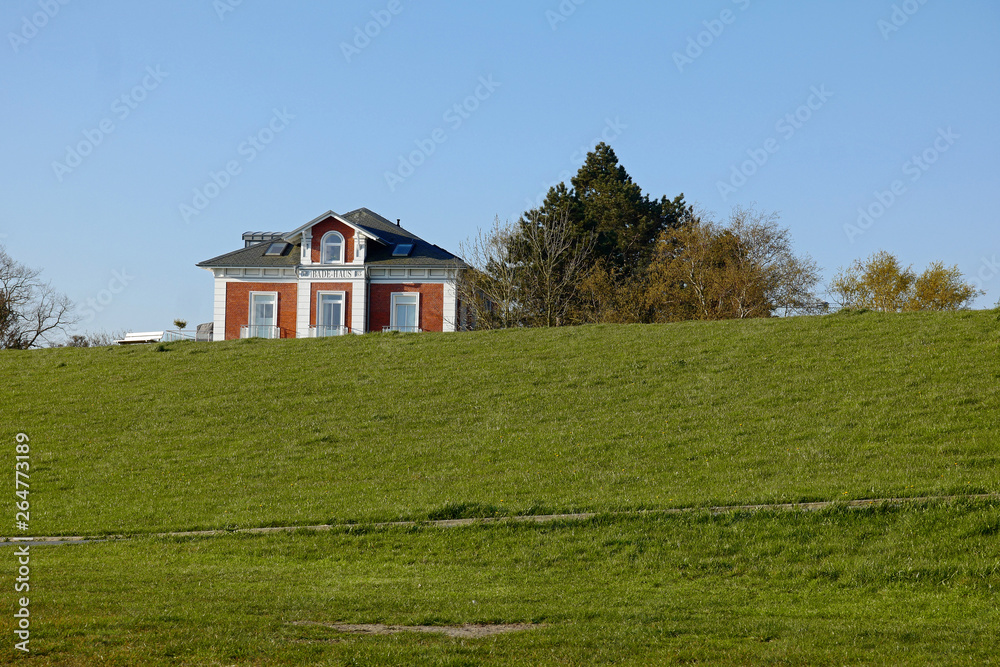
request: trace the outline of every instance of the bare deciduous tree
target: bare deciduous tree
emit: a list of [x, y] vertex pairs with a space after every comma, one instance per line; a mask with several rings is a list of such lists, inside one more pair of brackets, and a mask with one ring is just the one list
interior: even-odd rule
[[458, 297], [464, 311], [462, 327], [483, 329], [506, 328], [518, 325], [521, 319], [521, 311], [517, 298], [519, 267], [512, 261], [511, 250], [518, 230], [509, 222], [501, 222], [497, 216], [491, 228], [485, 231], [480, 229], [475, 237], [466, 242], [461, 243], [459, 252], [468, 266], [459, 271], [457, 286]]
[[72, 303], [67, 297], [56, 292], [50, 284], [40, 279], [41, 270], [30, 268], [16, 261], [7, 254], [4, 248], [0, 246], [0, 349], [28, 349], [52, 342], [51, 337], [65, 331], [68, 326], [74, 323]]
[[105, 347], [117, 345], [119, 340], [123, 339], [131, 331], [127, 330], [121, 330], [113, 331], [101, 330], [94, 332], [85, 332], [81, 334], [72, 334], [63, 342], [54, 344], [53, 347]]
[[551, 217], [532, 216], [516, 225], [496, 219], [489, 230], [480, 232], [459, 250], [469, 268], [461, 272], [458, 284], [458, 295], [475, 328], [483, 329], [519, 326], [560, 326], [569, 323], [569, 313], [579, 286], [588, 271], [595, 240], [593, 234], [581, 237], [573, 233], [566, 215]]
[[[734, 282], [736, 286], [732, 304], [739, 317], [758, 317], [772, 314], [772, 310], [783, 309], [786, 314], [803, 311], [810, 312], [816, 307], [815, 287], [820, 279], [819, 267], [808, 255], [798, 256], [793, 251], [789, 230], [778, 225], [779, 216], [776, 212], [766, 213], [736, 205], [731, 213], [727, 230], [735, 238], [737, 247]], [[764, 298], [758, 298], [757, 290]]]
[[580, 236], [575, 234], [571, 228], [568, 215], [564, 214], [557, 216], [535, 216], [521, 221], [520, 233], [517, 239], [520, 264], [519, 294], [531, 323], [541, 326], [561, 326], [569, 323], [568, 315], [572, 307], [580, 284], [591, 267], [591, 261], [596, 237], [592, 235]]

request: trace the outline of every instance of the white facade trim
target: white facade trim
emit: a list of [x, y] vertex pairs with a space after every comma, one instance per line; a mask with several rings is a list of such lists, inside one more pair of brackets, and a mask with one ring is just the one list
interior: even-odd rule
[[353, 263], [357, 265], [364, 265], [366, 258], [367, 242], [365, 237], [356, 232], [354, 238], [354, 254]]
[[368, 331], [367, 305], [368, 299], [368, 293], [366, 281], [362, 279], [353, 283], [351, 302], [351, 332], [362, 334]]
[[289, 233], [284, 236], [283, 240], [293, 242], [296, 237], [301, 234], [304, 236], [306, 231], [310, 231], [314, 226], [331, 218], [346, 225], [357, 233], [362, 235], [369, 239], [375, 240], [381, 242], [378, 237], [336, 213], [330, 210]]
[[311, 283], [303, 281], [299, 281], [297, 288], [296, 334], [296, 338], [303, 338], [308, 337], [310, 328], [311, 300]]
[[363, 268], [352, 268], [348, 266], [340, 267], [328, 265], [324, 268], [300, 268], [298, 271], [298, 278], [308, 280], [319, 281], [342, 280], [364, 280], [365, 273]]
[[215, 283], [215, 287], [213, 319], [213, 332], [212, 341], [218, 341], [225, 340], [227, 287], [229, 282], [216, 276]]
[[443, 332], [455, 332], [457, 329], [457, 288], [454, 281], [449, 281], [444, 284], [443, 291], [443, 302], [442, 306], [443, 328]]

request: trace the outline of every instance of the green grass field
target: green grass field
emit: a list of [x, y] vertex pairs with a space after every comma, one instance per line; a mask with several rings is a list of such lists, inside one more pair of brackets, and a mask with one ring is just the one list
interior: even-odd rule
[[[1000, 646], [994, 588], [1000, 584], [1000, 504], [992, 501], [917, 502], [897, 508], [790, 513], [611, 516], [607, 512], [715, 505], [1000, 493], [1000, 324], [994, 311], [946, 314], [864, 315], [651, 326], [606, 326], [461, 334], [381, 335], [298, 341], [261, 341], [0, 353], [0, 412], [13, 466], [14, 434], [31, 436], [31, 534], [135, 534], [129, 541], [33, 549], [33, 658], [39, 664], [709, 664], [990, 663]], [[606, 513], [594, 521], [446, 529], [427, 527], [177, 540], [141, 536], [159, 531], [570, 512]], [[533, 630], [475, 640], [426, 635], [358, 636], [293, 621], [408, 624], [539, 623]], [[14, 604], [12, 592], [0, 632], [9, 638]], [[11, 640], [0, 647], [0, 657], [14, 658]]]
[[[510, 664], [514, 665], [785, 664], [995, 664], [1000, 643], [999, 559], [1000, 503], [967, 502], [916, 508], [783, 513], [622, 517], [546, 525], [499, 525], [449, 529], [426, 527], [175, 540], [153, 539], [35, 549], [35, 664], [99, 665], [364, 664], [435, 665]], [[301, 621], [448, 625], [520, 622], [539, 625], [534, 630], [479, 639], [456, 639], [438, 635], [356, 636], [323, 627], [297, 625]], [[0, 660], [15, 659], [9, 641], [0, 650]]]

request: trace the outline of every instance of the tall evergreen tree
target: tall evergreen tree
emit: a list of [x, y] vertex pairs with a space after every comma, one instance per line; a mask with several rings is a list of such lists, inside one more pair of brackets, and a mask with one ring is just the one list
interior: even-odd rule
[[652, 259], [656, 240], [661, 232], [678, 227], [693, 218], [693, 212], [681, 195], [672, 200], [664, 197], [656, 201], [644, 193], [619, 162], [613, 148], [602, 142], [587, 156], [584, 164], [571, 180], [572, 189], [562, 183], [551, 189], [541, 207], [525, 213], [521, 225], [567, 216], [574, 235], [580, 239], [595, 238], [594, 258], [615, 274], [627, 276], [646, 267]]

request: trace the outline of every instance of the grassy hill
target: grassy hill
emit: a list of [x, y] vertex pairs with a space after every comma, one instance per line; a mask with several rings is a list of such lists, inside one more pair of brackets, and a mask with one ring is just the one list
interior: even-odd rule
[[[994, 312], [845, 315], [763, 321], [262, 341], [0, 353], [0, 415], [13, 457], [14, 433], [31, 436], [31, 533], [134, 533], [130, 540], [31, 548], [32, 658], [37, 665], [420, 664], [434, 665], [863, 664], [988, 664], [1000, 645], [1000, 499], [918, 500], [922, 496], [1000, 493], [1000, 325]], [[502, 522], [457, 528], [357, 526], [317, 532], [168, 539], [141, 534], [171, 530], [582, 511], [600, 512], [595, 519], [538, 524]], [[405, 625], [530, 624], [531, 630], [474, 639], [425, 634], [356, 635], [336, 623]], [[715, 516], [698, 508], [718, 505], [912, 496], [913, 503], [851, 510], [839, 505], [819, 512], [733, 512]], [[3, 600], [0, 634], [13, 638], [13, 587]], [[622, 515], [615, 510], [694, 508], [686, 513]], [[22, 657], [10, 641], [0, 643], [0, 664]]]
[[606, 326], [443, 335], [375, 335], [317, 340], [236, 342], [0, 353], [0, 418], [7, 433], [27, 432], [32, 439], [36, 534], [162, 531], [176, 529], [377, 520], [436, 516], [650, 508], [947, 494], [1000, 491], [1000, 366], [997, 362], [1000, 325], [990, 311], [950, 314], [872, 315], [648, 326]]

